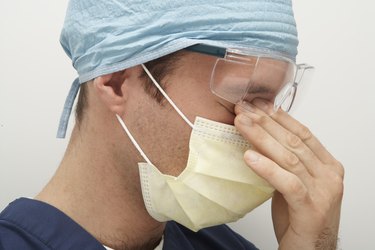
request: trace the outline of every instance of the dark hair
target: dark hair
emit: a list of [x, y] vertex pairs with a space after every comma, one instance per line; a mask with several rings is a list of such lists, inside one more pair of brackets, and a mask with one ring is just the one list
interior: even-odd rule
[[[164, 80], [166, 76], [174, 72], [178, 67], [178, 62], [187, 51], [181, 50], [176, 52], [154, 60], [148, 62], [144, 64], [158, 83], [165, 89], [165, 85]], [[80, 84], [81, 85], [77, 103], [75, 115], [76, 119], [76, 123], [79, 125], [84, 118], [84, 114], [88, 108], [87, 95], [87, 83]], [[160, 92], [154, 85], [151, 80], [146, 73], [143, 70], [139, 78], [144, 80], [143, 83], [145, 92], [147, 93], [155, 99], [157, 103], [162, 104], [164, 99], [163, 95]]]

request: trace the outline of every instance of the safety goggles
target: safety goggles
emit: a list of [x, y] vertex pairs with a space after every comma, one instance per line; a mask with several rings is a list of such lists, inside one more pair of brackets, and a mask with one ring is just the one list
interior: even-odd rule
[[231, 49], [211, 46], [202, 44], [199, 44], [186, 48], [187, 50], [218, 57], [213, 68], [210, 81], [210, 88], [213, 94], [224, 100], [233, 104], [237, 104], [244, 101], [250, 102], [256, 98], [260, 98], [268, 100], [273, 104], [275, 113], [280, 108], [287, 112], [289, 112], [296, 99], [297, 93], [297, 89], [306, 79], [310, 77], [315, 67], [305, 64], [296, 64], [291, 60], [281, 55], [269, 54], [249, 49]]

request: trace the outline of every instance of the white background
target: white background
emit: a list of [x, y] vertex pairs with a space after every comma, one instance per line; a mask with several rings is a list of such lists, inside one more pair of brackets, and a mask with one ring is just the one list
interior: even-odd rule
[[[293, 3], [299, 31], [300, 43], [298, 61], [313, 64], [317, 69], [306, 100], [295, 116], [305, 123], [326, 146], [344, 165], [346, 169], [345, 188], [340, 235], [341, 249], [373, 249], [375, 215], [374, 187], [375, 167], [373, 162], [375, 135], [375, 65], [373, 61], [375, 56], [375, 3], [370, 0], [355, 1], [343, 0], [316, 0], [312, 1], [300, 0]], [[55, 139], [56, 128], [64, 100], [72, 81], [76, 75], [58, 42], [59, 35], [66, 9], [67, 0], [54, 1], [46, 0], [16, 0], [10, 1], [0, 0], [0, 211], [13, 199], [21, 196], [32, 197], [41, 189], [53, 174], [63, 154], [67, 141]], [[268, 202], [250, 214], [244, 219], [232, 225], [237, 231], [253, 242], [261, 249], [276, 249], [277, 245], [273, 232], [270, 214], [270, 203]]]

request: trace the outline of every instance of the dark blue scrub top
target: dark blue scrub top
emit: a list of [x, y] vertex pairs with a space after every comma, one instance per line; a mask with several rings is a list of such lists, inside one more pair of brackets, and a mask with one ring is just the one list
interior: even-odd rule
[[[0, 214], [0, 250], [27, 250], [31, 249], [86, 250], [105, 250], [101, 243], [65, 214], [51, 205], [38, 201], [24, 198], [20, 198], [11, 203]], [[163, 250], [191, 250], [195, 249], [200, 250], [238, 250], [245, 249], [249, 250], [258, 249], [252, 244], [233, 231], [227, 225], [222, 225], [203, 229], [195, 233], [175, 222], [168, 222], [165, 229]]]

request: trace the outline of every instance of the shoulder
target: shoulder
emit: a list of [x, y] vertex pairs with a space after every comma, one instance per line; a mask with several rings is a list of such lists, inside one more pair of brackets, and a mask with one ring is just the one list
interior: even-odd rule
[[232, 249], [245, 250], [253, 250], [257, 249], [254, 245], [235, 232], [226, 225], [222, 225], [206, 228], [196, 232], [190, 230], [175, 222], [172, 221], [167, 223], [164, 236], [164, 249], [168, 250], [169, 249], [203, 249], [228, 250]]
[[21, 249], [25, 250], [32, 249], [83, 249], [104, 250], [103, 246], [87, 232], [70, 218], [58, 209], [52, 206], [42, 202], [24, 198], [16, 200], [8, 205], [0, 214], [0, 249]]

